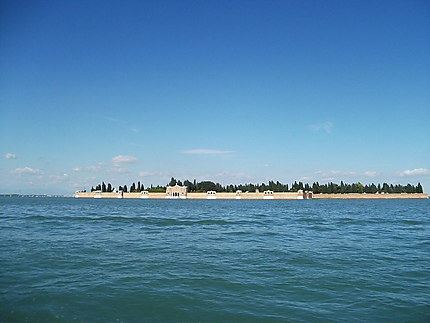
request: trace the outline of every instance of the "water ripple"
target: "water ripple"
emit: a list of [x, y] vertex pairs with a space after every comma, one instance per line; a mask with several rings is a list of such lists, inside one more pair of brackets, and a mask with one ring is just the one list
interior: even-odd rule
[[1, 198], [0, 230], [0, 321], [182, 321], [186, 322], [219, 321], [428, 321], [430, 317], [430, 261], [430, 210], [428, 201], [218, 201], [172, 201], [31, 199]]

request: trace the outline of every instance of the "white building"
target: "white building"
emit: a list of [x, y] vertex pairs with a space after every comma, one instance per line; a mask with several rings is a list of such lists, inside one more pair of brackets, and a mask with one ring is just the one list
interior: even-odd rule
[[216, 191], [207, 191], [207, 199], [216, 199]]
[[174, 186], [167, 186], [166, 191], [166, 199], [186, 199], [187, 197], [187, 187], [185, 186], [180, 186], [177, 184]]

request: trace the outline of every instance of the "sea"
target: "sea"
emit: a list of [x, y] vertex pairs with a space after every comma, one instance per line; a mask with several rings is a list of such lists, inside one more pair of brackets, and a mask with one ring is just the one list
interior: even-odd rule
[[0, 197], [0, 322], [430, 322], [430, 200], [202, 200], [77, 199], [69, 198]]

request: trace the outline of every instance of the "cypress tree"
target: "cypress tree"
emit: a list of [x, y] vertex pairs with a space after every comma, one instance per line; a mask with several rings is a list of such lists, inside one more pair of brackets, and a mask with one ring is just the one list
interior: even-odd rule
[[423, 193], [423, 189], [420, 182], [419, 182], [416, 188], [416, 193]]

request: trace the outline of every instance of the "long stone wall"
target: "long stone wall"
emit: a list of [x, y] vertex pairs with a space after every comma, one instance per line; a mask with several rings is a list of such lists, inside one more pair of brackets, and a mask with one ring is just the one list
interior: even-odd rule
[[[348, 194], [314, 194], [312, 199], [428, 199], [428, 193], [418, 194], [357, 194], [352, 193]], [[75, 198], [102, 198], [104, 199], [109, 198], [142, 199], [146, 198], [151, 199], [166, 199], [166, 193], [149, 193], [143, 197], [141, 193], [103, 192], [76, 192], [74, 195]], [[250, 200], [262, 200], [270, 197], [266, 196], [263, 192], [244, 192], [239, 195], [235, 193], [216, 193], [216, 199], [223, 200], [233, 200], [237, 199]], [[274, 200], [294, 200], [298, 199], [298, 193], [294, 192], [274, 192], [272, 196]], [[207, 199], [207, 193], [188, 193], [186, 199], [198, 199], [202, 200]]]
[[313, 197], [315, 199], [428, 199], [428, 193], [421, 193], [399, 194], [395, 193], [391, 194], [371, 194], [350, 193], [346, 194], [314, 194]]

